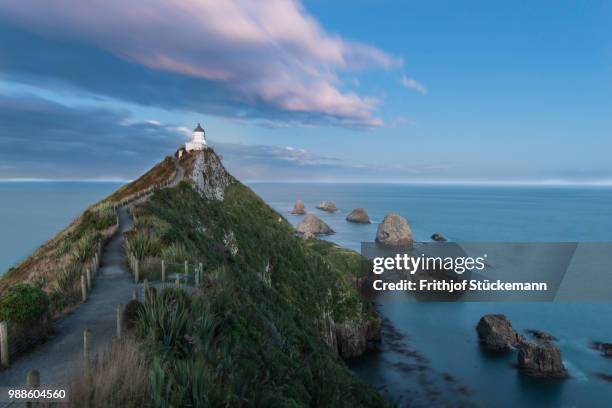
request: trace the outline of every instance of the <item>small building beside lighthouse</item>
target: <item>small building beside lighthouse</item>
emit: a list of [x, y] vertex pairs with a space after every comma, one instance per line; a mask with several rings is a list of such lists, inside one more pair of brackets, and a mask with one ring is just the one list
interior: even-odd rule
[[187, 152], [195, 151], [199, 151], [207, 149], [208, 147], [207, 143], [205, 139], [205, 131], [201, 126], [199, 122], [197, 126], [193, 131], [192, 138], [193, 139], [185, 144], [185, 148]]

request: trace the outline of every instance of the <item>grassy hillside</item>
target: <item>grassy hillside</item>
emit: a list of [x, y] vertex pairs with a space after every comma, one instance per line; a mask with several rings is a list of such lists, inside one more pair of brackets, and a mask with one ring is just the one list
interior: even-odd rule
[[140, 256], [149, 258], [168, 248], [182, 248], [192, 260], [205, 264], [205, 280], [191, 298], [168, 293], [147, 304], [141, 318], [138, 340], [147, 362], [147, 376], [142, 375], [142, 364], [137, 365], [139, 373], [125, 375], [148, 379], [147, 394], [141, 394], [142, 402], [160, 406], [381, 406], [385, 403], [376, 392], [353, 376], [337, 354], [336, 343], [325, 336], [334, 324], [365, 324], [376, 317], [371, 304], [361, 302], [354, 287], [354, 274], [359, 272], [360, 255], [315, 239], [307, 243], [296, 237], [292, 226], [245, 186], [235, 183], [226, 189], [223, 201], [203, 199], [190, 182], [184, 181], [178, 187], [156, 192], [149, 201], [132, 211], [138, 220], [134, 234], [155, 244], [140, 247], [152, 249], [150, 254], [144, 249]]

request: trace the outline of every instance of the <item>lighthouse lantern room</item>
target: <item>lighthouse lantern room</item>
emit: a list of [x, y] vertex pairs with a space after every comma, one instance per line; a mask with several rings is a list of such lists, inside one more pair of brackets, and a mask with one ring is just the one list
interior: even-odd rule
[[196, 150], [197, 151], [203, 150], [209, 147], [205, 139], [205, 131], [201, 126], [199, 122], [197, 126], [194, 130], [192, 136], [192, 140], [186, 143], [185, 148], [188, 152]]

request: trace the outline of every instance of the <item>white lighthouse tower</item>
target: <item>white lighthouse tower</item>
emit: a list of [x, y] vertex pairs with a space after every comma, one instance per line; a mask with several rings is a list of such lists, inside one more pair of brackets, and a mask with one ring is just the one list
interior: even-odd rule
[[201, 126], [199, 122], [197, 126], [193, 132], [193, 136], [191, 141], [185, 144], [185, 148], [188, 152], [196, 150], [196, 151], [200, 151], [208, 148], [205, 138], [205, 131]]

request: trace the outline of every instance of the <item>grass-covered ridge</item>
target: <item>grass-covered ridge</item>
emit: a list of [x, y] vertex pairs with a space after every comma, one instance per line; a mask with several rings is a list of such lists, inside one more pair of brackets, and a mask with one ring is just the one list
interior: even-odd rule
[[159, 404], [164, 401], [173, 406], [187, 406], [205, 404], [235, 406], [374, 406], [385, 404], [378, 394], [351, 374], [325, 337], [331, 323], [365, 322], [376, 318], [371, 305], [361, 301], [354, 286], [354, 274], [359, 272], [359, 255], [330, 244], [313, 240], [307, 243], [296, 237], [292, 226], [245, 186], [235, 183], [226, 189], [223, 201], [203, 199], [189, 182], [182, 182], [178, 187], [156, 192], [148, 202], [133, 211], [137, 218], [145, 221], [137, 223], [134, 234], [147, 234], [164, 252], [170, 248], [183, 248], [191, 259], [205, 265], [205, 280], [192, 299], [168, 302], [167, 296], [147, 306], [140, 337], [149, 358], [149, 398]]
[[51, 305], [53, 314], [57, 314], [78, 302], [80, 294], [79, 282], [85, 268], [90, 267], [93, 258], [104, 242], [113, 235], [116, 229], [116, 214], [112, 205], [105, 203], [99, 203], [88, 208], [64, 230], [43, 245], [30, 256], [15, 267], [8, 270], [0, 279], [0, 297], [4, 294], [8, 288], [20, 283], [31, 283], [43, 289], [51, 297]]

